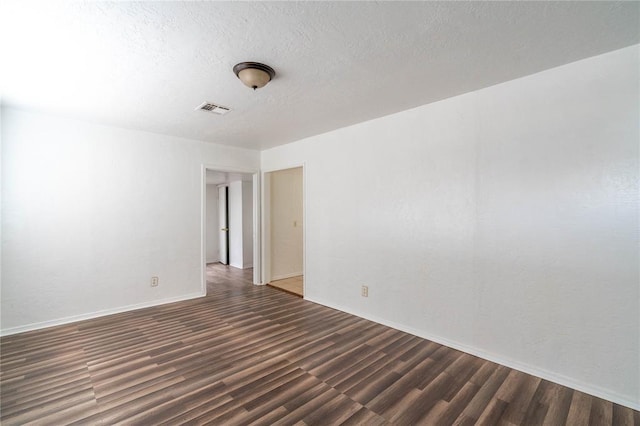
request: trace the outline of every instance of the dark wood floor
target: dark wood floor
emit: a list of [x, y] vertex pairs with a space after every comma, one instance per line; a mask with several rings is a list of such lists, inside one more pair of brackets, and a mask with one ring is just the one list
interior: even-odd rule
[[34, 423], [55, 425], [70, 424], [286, 424], [356, 425], [403, 424], [625, 425], [640, 424], [640, 413], [354, 316], [317, 305], [269, 287], [251, 285], [251, 272], [217, 265], [211, 271], [207, 297], [1, 338], [1, 420], [3, 425]]

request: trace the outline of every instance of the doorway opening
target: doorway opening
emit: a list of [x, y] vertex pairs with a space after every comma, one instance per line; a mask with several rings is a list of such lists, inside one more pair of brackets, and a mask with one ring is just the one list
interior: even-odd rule
[[256, 171], [233, 170], [203, 165], [202, 175], [202, 291], [206, 295], [208, 284], [215, 284], [216, 278], [230, 273], [251, 276], [253, 284], [261, 284], [259, 214], [260, 189], [259, 175]]
[[[210, 196], [209, 191], [214, 194], [213, 188], [210, 188], [209, 185], [215, 185], [207, 183], [207, 204], [211, 207], [210, 212], [211, 228], [217, 225], [219, 229], [218, 232], [218, 241], [219, 255], [215, 256], [215, 244], [211, 244], [212, 247], [207, 246], [207, 264], [216, 263], [216, 257], [218, 262], [224, 265], [229, 265], [229, 213], [228, 202], [229, 188], [228, 184], [217, 185], [218, 195], [217, 201], [218, 205], [218, 219], [216, 224], [213, 215], [215, 208], [214, 204], [216, 200], [214, 199], [210, 201]], [[209, 229], [211, 237], [215, 237], [216, 229]]]
[[304, 298], [304, 168], [302, 166], [267, 172], [263, 175], [264, 206], [263, 213], [263, 227], [265, 231], [263, 241], [263, 273], [264, 281], [271, 286]]

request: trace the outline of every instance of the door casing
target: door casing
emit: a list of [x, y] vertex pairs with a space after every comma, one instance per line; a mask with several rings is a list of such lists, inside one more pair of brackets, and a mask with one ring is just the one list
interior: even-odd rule
[[206, 233], [207, 229], [206, 220], [206, 174], [207, 170], [232, 173], [243, 173], [252, 174], [253, 194], [253, 284], [257, 285], [264, 284], [262, 277], [262, 267], [261, 238], [262, 234], [261, 227], [262, 223], [261, 218], [261, 176], [259, 170], [231, 167], [222, 165], [208, 164], [201, 164], [201, 271], [201, 289], [202, 295], [206, 295]]
[[306, 271], [306, 255], [307, 251], [306, 244], [307, 215], [306, 194], [306, 170], [305, 163], [297, 163], [289, 165], [261, 171], [262, 190], [261, 195], [261, 253], [262, 257], [260, 261], [261, 267], [262, 284], [268, 284], [271, 280], [271, 252], [270, 247], [271, 239], [270, 216], [270, 184], [269, 173], [295, 168], [302, 167], [302, 193], [303, 215], [303, 280], [303, 293], [306, 297], [307, 292], [306, 289], [307, 276]]

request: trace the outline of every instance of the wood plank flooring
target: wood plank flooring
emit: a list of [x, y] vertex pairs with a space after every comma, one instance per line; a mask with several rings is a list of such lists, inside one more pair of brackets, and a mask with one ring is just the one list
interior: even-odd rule
[[265, 286], [251, 286], [251, 270], [239, 270], [221, 265], [209, 271], [208, 297], [124, 313], [6, 337], [0, 339], [0, 420], [3, 425], [34, 424], [126, 424], [159, 425], [193, 424], [360, 425], [463, 425], [480, 424], [539, 425], [640, 425], [640, 413], [585, 394], [360, 318], [315, 304]]
[[269, 285], [271, 286], [298, 296], [303, 297], [303, 276], [301, 275], [279, 280], [272, 281]]

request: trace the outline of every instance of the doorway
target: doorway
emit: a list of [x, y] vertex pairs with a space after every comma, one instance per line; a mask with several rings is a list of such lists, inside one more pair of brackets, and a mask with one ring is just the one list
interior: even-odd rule
[[215, 282], [214, 275], [220, 272], [223, 268], [240, 271], [245, 275], [251, 274], [253, 284], [261, 284], [260, 232], [259, 227], [260, 188], [259, 175], [256, 171], [236, 170], [203, 165], [202, 171], [202, 292], [206, 295], [208, 282]]
[[263, 251], [266, 255], [263, 263], [265, 280], [270, 286], [304, 297], [304, 189], [303, 167], [286, 168], [265, 173], [263, 178], [264, 196], [263, 224], [265, 231]]
[[[217, 223], [218, 229], [218, 243], [219, 251], [218, 262], [224, 265], [229, 265], [229, 224], [228, 219], [229, 215], [228, 204], [228, 184], [222, 184], [217, 187], [218, 191], [218, 219]], [[207, 264], [211, 263], [215, 263], [215, 256], [208, 256]], [[211, 229], [210, 232], [214, 233], [215, 229]], [[212, 204], [211, 208], [213, 211], [214, 207]]]

